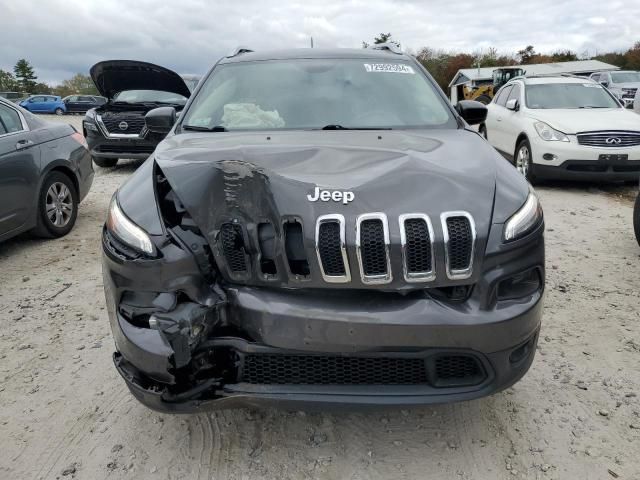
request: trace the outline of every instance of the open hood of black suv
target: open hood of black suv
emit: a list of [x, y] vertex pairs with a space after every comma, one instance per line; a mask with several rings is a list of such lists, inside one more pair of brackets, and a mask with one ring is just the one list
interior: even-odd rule
[[163, 67], [146, 62], [130, 60], [106, 60], [98, 63], [91, 67], [90, 75], [100, 94], [111, 99], [118, 93], [127, 90], [153, 90], [164, 91], [178, 94], [188, 98], [191, 93], [184, 81], [177, 73]]

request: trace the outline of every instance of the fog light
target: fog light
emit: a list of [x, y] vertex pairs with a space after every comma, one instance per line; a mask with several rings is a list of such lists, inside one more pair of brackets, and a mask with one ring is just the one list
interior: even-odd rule
[[559, 158], [555, 155], [550, 153], [546, 153], [543, 155], [543, 159], [549, 161], [554, 161], [558, 159]]
[[526, 271], [516, 274], [501, 281], [498, 285], [498, 290], [497, 294], [498, 300], [504, 300], [520, 298], [533, 294], [539, 289], [541, 285], [539, 272], [537, 268], [532, 268]]

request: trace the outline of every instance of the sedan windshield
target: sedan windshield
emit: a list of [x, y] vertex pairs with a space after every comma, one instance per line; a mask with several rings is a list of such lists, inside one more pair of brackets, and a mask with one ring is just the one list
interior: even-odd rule
[[454, 118], [442, 97], [417, 67], [407, 62], [390, 59], [376, 63], [370, 59], [331, 59], [311, 60], [296, 60], [244, 62], [219, 66], [200, 91], [185, 116], [182, 125], [185, 129], [222, 131], [230, 130], [315, 129], [364, 129], [415, 128], [456, 126]]
[[610, 74], [613, 82], [614, 83], [631, 83], [640, 82], [640, 72], [615, 72]]
[[175, 93], [162, 91], [150, 90], [129, 90], [118, 93], [114, 98], [114, 102], [134, 103], [150, 103], [171, 104], [184, 105], [188, 99], [183, 96]]
[[590, 108], [619, 108], [618, 102], [600, 85], [593, 83], [555, 83], [553, 84], [541, 84], [527, 85], [525, 90], [526, 102], [526, 106], [531, 109], [567, 109]]

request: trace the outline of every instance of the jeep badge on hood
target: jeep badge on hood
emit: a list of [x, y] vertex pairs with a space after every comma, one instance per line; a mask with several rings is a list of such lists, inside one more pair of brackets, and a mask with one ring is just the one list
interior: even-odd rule
[[312, 202], [321, 201], [326, 202], [330, 200], [337, 202], [341, 201], [345, 205], [354, 200], [354, 193], [350, 191], [330, 190], [322, 190], [316, 186], [313, 195], [307, 195], [308, 200]]

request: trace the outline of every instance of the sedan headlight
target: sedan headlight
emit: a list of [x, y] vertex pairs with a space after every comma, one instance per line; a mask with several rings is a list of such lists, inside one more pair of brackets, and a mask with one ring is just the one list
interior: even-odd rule
[[537, 195], [531, 190], [525, 203], [505, 224], [503, 238], [505, 242], [514, 241], [524, 236], [532, 231], [539, 225], [543, 218], [543, 212], [540, 204]]
[[118, 204], [115, 194], [109, 208], [106, 224], [107, 230], [124, 243], [138, 250], [150, 255], [155, 254], [155, 248], [148, 234], [125, 216]]
[[546, 141], [556, 141], [569, 142], [568, 136], [563, 133], [559, 131], [554, 129], [547, 124], [543, 122], [535, 122], [534, 126], [537, 132], [542, 139]]

